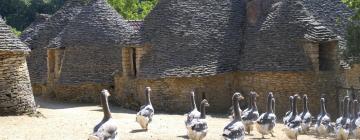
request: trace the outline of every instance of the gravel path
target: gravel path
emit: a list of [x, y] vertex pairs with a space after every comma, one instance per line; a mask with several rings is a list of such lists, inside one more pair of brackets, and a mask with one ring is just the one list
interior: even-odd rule
[[[68, 104], [49, 101], [37, 100], [40, 105], [39, 111], [46, 117], [39, 117], [41, 118], [22, 116], [0, 117], [0, 140], [86, 140], [88, 136], [91, 132], [93, 127], [101, 120], [103, 115], [99, 106], [92, 104]], [[119, 124], [120, 138], [126, 140], [178, 140], [187, 139], [183, 115], [155, 114], [153, 121], [150, 125], [148, 132], [141, 131], [140, 126], [135, 121], [135, 111], [125, 109], [113, 106], [111, 106], [112, 114]], [[230, 121], [224, 116], [208, 115], [207, 117], [209, 129], [209, 132], [206, 138], [208, 140], [220, 140], [223, 127]], [[275, 131], [276, 137], [266, 136], [267, 139], [271, 140], [288, 139], [284, 134], [282, 130], [285, 127], [281, 124], [277, 124]], [[307, 140], [316, 139], [313, 135], [300, 135], [297, 140]], [[261, 139], [261, 135], [254, 131], [252, 136], [247, 135], [245, 139]]]

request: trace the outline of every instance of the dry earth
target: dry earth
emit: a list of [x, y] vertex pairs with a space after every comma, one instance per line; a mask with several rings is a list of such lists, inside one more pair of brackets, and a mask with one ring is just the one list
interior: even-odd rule
[[[103, 115], [99, 106], [92, 104], [68, 104], [50, 101], [46, 101], [37, 99], [37, 102], [40, 106], [39, 111], [46, 117], [35, 118], [37, 117], [20, 116], [0, 117], [0, 140], [86, 140], [92, 129], [102, 118]], [[126, 140], [176, 140], [187, 139], [184, 123], [184, 115], [172, 115], [160, 113], [155, 114], [153, 121], [150, 126], [150, 128], [147, 132], [141, 131], [140, 126], [135, 121], [135, 112], [130, 110], [112, 106], [113, 118], [117, 119], [119, 124], [120, 138]], [[207, 120], [208, 120], [209, 132], [206, 138], [208, 140], [220, 140], [223, 127], [230, 121], [224, 116], [212, 115], [208, 115]], [[282, 130], [285, 127], [281, 124], [277, 124], [275, 131], [276, 137], [266, 136], [268, 140], [288, 139], [284, 134]], [[317, 139], [312, 135], [302, 135], [297, 138], [300, 140], [304, 140]], [[250, 136], [246, 136], [246, 139], [260, 139], [261, 135], [254, 131], [254, 135]]]

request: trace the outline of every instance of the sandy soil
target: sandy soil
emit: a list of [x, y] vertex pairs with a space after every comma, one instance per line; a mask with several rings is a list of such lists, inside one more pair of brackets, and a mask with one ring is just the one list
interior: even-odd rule
[[[39, 111], [46, 117], [35, 118], [37, 117], [20, 116], [0, 117], [0, 140], [85, 140], [91, 132], [93, 127], [102, 119], [103, 114], [99, 106], [92, 104], [68, 104], [55, 102], [51, 101], [52, 102], [37, 99], [37, 102], [40, 106]], [[141, 131], [140, 126], [135, 121], [135, 111], [128, 110], [113, 106], [111, 106], [112, 114], [119, 124], [120, 138], [128, 140], [176, 140], [187, 139], [183, 115], [173, 115], [156, 113], [148, 131]], [[225, 116], [213, 115], [208, 115], [207, 119], [208, 121], [209, 131], [206, 140], [220, 140], [223, 128], [229, 121]], [[276, 137], [266, 136], [268, 140], [288, 139], [285, 135], [282, 130], [285, 127], [281, 124], [277, 124], [275, 131]], [[254, 130], [253, 135], [247, 135], [245, 139], [260, 139], [261, 135]], [[312, 135], [302, 135], [297, 138], [300, 140], [304, 140], [317, 139]]]

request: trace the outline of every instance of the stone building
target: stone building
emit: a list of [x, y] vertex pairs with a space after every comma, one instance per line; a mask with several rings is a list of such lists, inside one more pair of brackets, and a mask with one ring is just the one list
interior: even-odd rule
[[4, 21], [0, 15], [0, 115], [18, 115], [26, 113], [33, 113], [35, 110], [35, 103], [32, 91], [29, 75], [26, 59], [26, 57], [29, 53], [30, 49], [15, 36], [11, 31], [10, 27], [6, 25], [5, 21]]
[[[123, 55], [123, 64], [131, 64], [127, 69], [123, 67], [123, 73], [115, 77], [115, 91], [122, 104], [129, 107], [138, 105], [144, 99], [143, 92], [144, 87], [149, 86], [153, 89], [152, 97], [154, 105], [157, 109], [172, 112], [187, 111], [189, 107], [188, 100], [189, 91], [195, 89], [199, 100], [204, 92], [212, 107], [208, 109], [213, 112], [225, 112], [231, 104], [231, 96], [235, 91], [239, 91], [246, 95], [251, 91], [256, 91], [259, 95], [258, 99], [260, 110], [265, 111], [265, 105], [260, 102], [265, 101], [266, 93], [273, 91], [278, 103], [287, 103], [288, 96], [295, 94], [308, 94], [310, 98], [311, 110], [315, 115], [319, 109], [319, 99], [322, 95], [328, 98], [328, 108], [337, 110], [337, 101], [338, 95], [336, 88], [338, 83], [339, 61], [337, 54], [340, 48], [344, 46], [344, 37], [346, 26], [346, 19], [350, 17], [352, 12], [341, 1], [335, 0], [314, 1], [310, 0], [262, 0], [242, 1], [234, 0], [218, 1], [214, 0], [204, 1], [183, 1], [167, 0], [160, 1], [150, 14], [146, 17], [140, 32], [141, 44], [133, 47], [126, 47], [133, 52], [127, 53], [130, 57]], [[285, 105], [277, 105], [277, 113], [283, 114], [289, 107]], [[128, 61], [124, 58], [133, 58]], [[336, 115], [336, 111], [330, 113]]]
[[[29, 42], [40, 55], [34, 56], [29, 59], [30, 66], [34, 66], [32, 71], [34, 80], [34, 87], [41, 87], [36, 92], [48, 93], [46, 95], [54, 96], [58, 99], [72, 101], [97, 101], [97, 94], [102, 88], [112, 89], [114, 85], [113, 82], [113, 75], [116, 70], [121, 70], [122, 66], [121, 61], [122, 46], [130, 43], [134, 31], [130, 25], [104, 0], [92, 0], [88, 1], [78, 0], [68, 0], [65, 6], [43, 23], [45, 25], [34, 37], [30, 37]], [[27, 30], [33, 30], [31, 26]]]
[[[113, 101], [129, 108], [138, 107], [144, 99], [143, 91], [146, 86], [150, 86], [153, 90], [152, 95], [153, 104], [157, 110], [172, 112], [184, 112], [189, 110], [189, 91], [195, 90], [198, 101], [204, 94], [211, 104], [210, 112], [225, 112], [230, 105], [232, 93], [239, 91], [246, 96], [251, 90], [259, 93], [259, 107], [262, 112], [266, 105], [261, 103], [270, 91], [274, 92], [278, 103], [287, 103], [288, 96], [295, 94], [309, 94], [312, 112], [316, 114], [319, 109], [319, 96], [327, 96], [329, 109], [337, 109], [337, 102], [338, 95], [336, 88], [338, 84], [339, 64], [338, 52], [345, 46], [344, 37], [346, 26], [346, 21], [353, 13], [339, 0], [324, 0], [320, 1], [308, 0], [226, 0], [222, 1], [212, 0], [204, 1], [160, 0], [157, 5], [146, 18], [143, 22], [135, 21], [125, 21], [103, 0], [90, 0], [84, 3], [80, 0], [68, 0], [64, 7], [45, 21], [44, 26], [34, 38], [40, 39], [30, 39], [30, 46], [41, 53], [42, 57], [36, 56], [37, 60], [29, 61], [30, 65], [42, 65], [34, 68], [43, 70], [34, 70], [34, 79], [39, 79], [38, 83], [44, 93], [53, 93], [60, 99], [83, 101], [92, 101], [94, 94], [102, 88], [114, 89]], [[289, 107], [277, 105], [277, 113], [283, 114]], [[67, 19], [59, 23], [57, 19]], [[67, 16], [63, 13], [72, 13]], [[51, 35], [47, 32], [52, 30]], [[48, 48], [46, 53], [44, 47]]]

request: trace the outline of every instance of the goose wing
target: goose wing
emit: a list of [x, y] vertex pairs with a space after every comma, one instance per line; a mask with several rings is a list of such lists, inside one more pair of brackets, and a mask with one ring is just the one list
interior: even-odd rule
[[235, 121], [237, 120], [231, 122], [224, 128], [223, 132], [223, 136], [227, 138], [234, 138], [232, 139], [243, 137], [245, 136], [245, 130], [244, 126], [242, 122], [238, 121]]
[[208, 129], [207, 123], [205, 119], [196, 119], [192, 120], [190, 124], [191, 130], [196, 131], [198, 132], [203, 131]]
[[300, 114], [303, 123], [310, 123], [312, 118], [311, 114], [309, 112], [303, 113], [305, 112], [301, 113], [301, 116]]
[[95, 136], [101, 139], [111, 140], [115, 140], [118, 134], [117, 129], [117, 123], [113, 120], [111, 119], [105, 122], [101, 125], [99, 127], [93, 134]]

